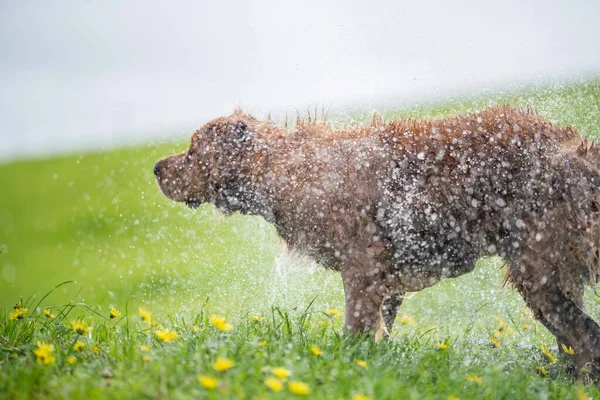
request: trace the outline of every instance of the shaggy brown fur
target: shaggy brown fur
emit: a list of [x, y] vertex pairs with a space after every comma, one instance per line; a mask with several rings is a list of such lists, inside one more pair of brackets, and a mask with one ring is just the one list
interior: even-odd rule
[[508, 265], [508, 280], [514, 284], [538, 319], [563, 343], [574, 347], [578, 369], [598, 370], [600, 365], [600, 328], [583, 309], [583, 285], [595, 283], [599, 271], [598, 244], [600, 232], [598, 207], [600, 154], [596, 146], [568, 127], [559, 127], [530, 112], [508, 107], [499, 107], [459, 117], [422, 121], [396, 121], [386, 124], [377, 116], [371, 126], [336, 130], [316, 122], [299, 124], [295, 129], [280, 128], [268, 121], [259, 121], [241, 111], [209, 122], [193, 135], [189, 151], [159, 161], [154, 168], [161, 189], [168, 198], [194, 206], [209, 201], [225, 213], [261, 214], [293, 248], [303, 251], [327, 267], [341, 271], [346, 299], [345, 327], [352, 332], [375, 332], [381, 327], [382, 318], [389, 330], [405, 292], [422, 290], [445, 278], [456, 277], [472, 270], [479, 257], [498, 254]]

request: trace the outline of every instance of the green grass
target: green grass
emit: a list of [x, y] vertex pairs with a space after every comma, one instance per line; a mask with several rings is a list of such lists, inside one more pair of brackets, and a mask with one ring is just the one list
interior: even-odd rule
[[[394, 340], [380, 345], [341, 337], [340, 318], [329, 319], [324, 313], [328, 308], [343, 310], [343, 294], [338, 274], [302, 265], [281, 254], [274, 229], [259, 218], [235, 216], [226, 219], [208, 205], [193, 212], [162, 197], [153, 179], [152, 166], [156, 160], [186, 147], [187, 143], [162, 143], [142, 147], [0, 165], [0, 272], [0, 397], [113, 397], [117, 398], [148, 397], [287, 398], [290, 392], [273, 393], [263, 385], [271, 367], [284, 366], [292, 371], [292, 378], [308, 383], [312, 390], [311, 398], [350, 398], [355, 394], [366, 394], [374, 398], [518, 398], [575, 398], [578, 387], [589, 396], [600, 396], [597, 388], [575, 386], [565, 372], [568, 361], [550, 362], [538, 348], [556, 346], [548, 333], [525, 313], [522, 301], [513, 290], [501, 286], [503, 272], [497, 259], [484, 260], [474, 273], [438, 284], [433, 288], [408, 296], [397, 321]], [[499, 102], [532, 106], [543, 115], [558, 122], [571, 124], [591, 138], [600, 138], [600, 82], [593, 81], [565, 87], [543, 88], [417, 107], [386, 113], [386, 117], [434, 116], [471, 110]], [[38, 364], [33, 352], [39, 340], [54, 344], [57, 362], [50, 366]], [[93, 325], [91, 333], [81, 338], [87, 346], [75, 355], [72, 345], [77, 338], [69, 323], [80, 318]], [[210, 314], [224, 314], [235, 326], [230, 333], [218, 333], [207, 321]], [[211, 370], [211, 364], [218, 355], [231, 357], [237, 365], [225, 374]], [[501, 347], [493, 348], [489, 339], [497, 328], [499, 316], [515, 333], [500, 335]], [[213, 392], [203, 388], [195, 378], [200, 373], [220, 378], [220, 388]], [[177, 331], [180, 337], [171, 343], [161, 343], [154, 334], [159, 325]], [[30, 313], [22, 320], [9, 320], [13, 304], [22, 299]], [[158, 326], [152, 327], [138, 317], [140, 306], [153, 313]], [[600, 315], [599, 298], [588, 293], [588, 308], [597, 319]], [[117, 307], [124, 315], [109, 321], [109, 307]], [[77, 281], [58, 287], [37, 306], [49, 289], [64, 281]], [[464, 378], [475, 373], [484, 381], [480, 386]], [[314, 344], [325, 352], [318, 358], [309, 351]], [[50, 309], [57, 317], [47, 320], [41, 310]], [[265, 316], [260, 324], [250, 321], [253, 314]], [[367, 361], [367, 369], [354, 364], [355, 358]], [[549, 372], [546, 378], [535, 371], [542, 365]], [[448, 350], [437, 350], [440, 342], [450, 343]], [[139, 350], [139, 344], [150, 344], [150, 352]], [[67, 365], [69, 355], [77, 356], [76, 364]], [[370, 118], [359, 114], [352, 119]]]

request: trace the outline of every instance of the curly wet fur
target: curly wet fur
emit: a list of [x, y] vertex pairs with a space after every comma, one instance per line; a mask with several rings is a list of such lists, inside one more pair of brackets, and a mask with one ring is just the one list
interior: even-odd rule
[[456, 117], [427, 120], [401, 120], [385, 123], [376, 115], [371, 126], [357, 126], [336, 130], [314, 118], [299, 122], [295, 128], [281, 128], [269, 121], [260, 121], [238, 110], [232, 115], [209, 122], [194, 134], [188, 152], [161, 160], [155, 170], [161, 190], [172, 200], [194, 204], [210, 202], [226, 213], [260, 214], [275, 226], [280, 236], [294, 248], [308, 254], [324, 266], [341, 271], [346, 298], [346, 328], [351, 331], [377, 331], [383, 318], [390, 328], [404, 292], [421, 290], [445, 278], [458, 276], [472, 270], [479, 257], [497, 254], [507, 262], [508, 280], [517, 288], [536, 315], [561, 342], [573, 346], [578, 367], [593, 370], [600, 367], [600, 328], [583, 310], [583, 285], [595, 283], [598, 272], [599, 213], [597, 205], [600, 157], [597, 146], [579, 135], [573, 128], [556, 126], [530, 111], [504, 106]]

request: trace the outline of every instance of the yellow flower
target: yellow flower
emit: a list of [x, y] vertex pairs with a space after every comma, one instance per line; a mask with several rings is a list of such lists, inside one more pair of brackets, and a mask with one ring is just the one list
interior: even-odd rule
[[542, 366], [539, 366], [536, 368], [539, 373], [544, 376], [548, 375], [547, 374], [547, 370]]
[[542, 345], [541, 350], [546, 357], [547, 357], [550, 362], [555, 362], [557, 361], [557, 357], [553, 354], [546, 348], [543, 346]]
[[439, 343], [438, 346], [438, 350], [445, 350], [449, 348], [448, 344], [444, 342], [445, 343]]
[[52, 344], [48, 344], [43, 342], [37, 342], [37, 347], [34, 351], [36, 358], [36, 363], [47, 365], [51, 365], [55, 364], [54, 347]]
[[74, 331], [78, 334], [83, 335], [88, 333], [90, 329], [87, 326], [83, 321], [71, 321], [71, 325]]
[[268, 343], [265, 341], [259, 341], [258, 343], [257, 341], [257, 346], [262, 347], [266, 345]]
[[529, 308], [525, 306], [521, 309], [521, 313], [533, 319], [534, 317], [534, 315], [530, 308]]
[[297, 381], [293, 381], [289, 382], [288, 387], [289, 391], [293, 394], [300, 395], [309, 395], [311, 392], [310, 386], [307, 384], [303, 382]]
[[574, 355], [575, 353], [574, 349], [570, 346], [567, 347], [565, 344], [561, 344], [561, 347], [564, 352], [565, 353], [570, 355]]
[[479, 375], [472, 373], [474, 374], [467, 375], [465, 378], [467, 382], [475, 383], [478, 385], [482, 385], [483, 383], [483, 382], [482, 378], [478, 376]]
[[22, 308], [22, 301], [21, 303], [20, 301], [16, 303], [13, 307], [13, 309], [16, 309], [14, 310]]
[[151, 319], [151, 314], [143, 309], [140, 308], [139, 310], [139, 314], [142, 320], [146, 322], [151, 322], [152, 318]]
[[141, 344], [137, 347], [143, 352], [149, 352], [151, 350], [151, 346], [147, 344]]
[[496, 319], [498, 323], [499, 327], [496, 331], [495, 334], [498, 338], [501, 334], [505, 334], [510, 335], [515, 333], [515, 330], [510, 327], [503, 321], [501, 317], [497, 316]]
[[281, 380], [275, 377], [267, 377], [264, 382], [265, 384], [271, 391], [278, 392], [282, 391], [284, 388], [283, 384]]
[[313, 345], [311, 348], [311, 352], [316, 356], [321, 356], [323, 353], [319, 348]]
[[28, 313], [28, 309], [26, 308], [16, 308], [15, 311], [11, 312], [9, 315], [9, 319], [14, 320], [19, 319], [23, 319]]
[[339, 317], [340, 314], [338, 310], [334, 309], [327, 309], [326, 313], [327, 313], [328, 316], [333, 318], [335, 317]]
[[110, 319], [113, 319], [119, 317], [121, 314], [120, 310], [119, 312], [115, 307], [111, 307], [109, 313]]
[[353, 394], [352, 400], [372, 400], [372, 397], [368, 396], [369, 395], [359, 394], [355, 394], [354, 396]]
[[259, 323], [263, 321], [263, 317], [259, 315], [253, 315], [252, 320], [254, 322]]
[[357, 365], [363, 368], [367, 368], [367, 362], [363, 360], [357, 359], [355, 359], [354, 362]]
[[216, 315], [211, 315], [209, 319], [211, 324], [217, 329], [221, 331], [226, 332], [231, 331], [234, 327], [226, 321], [225, 317], [220, 316]]
[[219, 357], [216, 360], [213, 364], [213, 369], [214, 369], [219, 372], [222, 372], [227, 370], [233, 367], [235, 364], [231, 359]]
[[576, 394], [577, 400], [588, 400], [592, 398], [592, 397], [587, 395], [583, 390], [584, 389], [580, 388], [576, 391]]
[[66, 360], [69, 365], [73, 365], [74, 364], [77, 362], [77, 358], [73, 356], [68, 356]]
[[192, 326], [191, 329], [192, 333], [197, 334], [201, 333], [203, 330], [203, 328], [196, 325]]
[[79, 351], [83, 349], [85, 347], [85, 343], [81, 341], [77, 341], [73, 346], [73, 350], [75, 351]]
[[403, 314], [400, 318], [400, 323], [407, 325], [415, 325], [415, 322], [413, 317], [408, 314]]
[[499, 327], [502, 329], [506, 328], [507, 325], [505, 323], [500, 316], [496, 316], [495, 318], [498, 323]]
[[449, 395], [448, 398], [448, 400], [460, 400], [460, 398], [454, 395]]
[[523, 323], [522, 326], [523, 329], [530, 329], [531, 325], [527, 323]]
[[145, 354], [142, 356], [142, 360], [145, 362], [147, 362], [151, 360], [151, 357], [149, 355]]
[[157, 338], [163, 342], [170, 342], [178, 338], [178, 335], [176, 331], [171, 331], [167, 329], [159, 329], [155, 331], [155, 335]]
[[500, 347], [500, 343], [499, 339], [495, 336], [490, 336], [490, 341], [494, 346], [495, 347]]
[[288, 378], [291, 374], [291, 371], [283, 367], [277, 367], [272, 369], [272, 372], [277, 378], [284, 379]]
[[55, 315], [50, 312], [49, 310], [45, 309], [44, 311], [43, 309], [43, 314], [48, 318], [52, 319], [55, 318]]
[[214, 378], [208, 376], [202, 375], [198, 375], [197, 378], [200, 385], [207, 389], [211, 390], [215, 389], [218, 385], [218, 380]]
[[99, 346], [95, 346], [92, 348], [92, 352], [97, 355], [98, 354], [99, 354], [101, 350]]

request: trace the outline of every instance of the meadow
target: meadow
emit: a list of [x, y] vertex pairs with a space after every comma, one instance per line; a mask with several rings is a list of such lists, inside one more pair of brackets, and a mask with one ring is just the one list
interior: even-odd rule
[[[167, 142], [138, 147], [0, 164], [0, 398], [288, 398], [294, 396], [329, 399], [464, 398], [599, 398], [598, 387], [571, 381], [568, 355], [557, 356], [556, 343], [542, 326], [534, 321], [516, 292], [502, 285], [503, 273], [499, 259], [481, 260], [475, 272], [408, 295], [396, 323], [393, 339], [382, 344], [342, 336], [343, 296], [340, 277], [284, 252], [273, 228], [257, 217], [224, 217], [209, 205], [192, 211], [161, 196], [153, 178], [152, 167], [157, 159], [185, 149], [186, 142]], [[385, 118], [435, 116], [463, 112], [501, 103], [530, 106], [549, 119], [573, 126], [591, 138], [600, 139], [600, 81], [588, 81], [559, 86], [533, 88], [386, 111]], [[600, 318], [600, 299], [591, 291], [586, 296], [589, 313]], [[365, 112], [331, 122], [342, 124], [370, 119]]]

